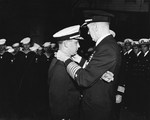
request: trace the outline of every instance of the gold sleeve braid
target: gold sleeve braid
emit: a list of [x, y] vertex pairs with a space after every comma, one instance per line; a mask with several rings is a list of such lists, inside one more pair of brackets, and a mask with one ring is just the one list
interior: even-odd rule
[[67, 67], [67, 71], [74, 80], [76, 76], [76, 72], [81, 68], [78, 64], [74, 62], [70, 62]]

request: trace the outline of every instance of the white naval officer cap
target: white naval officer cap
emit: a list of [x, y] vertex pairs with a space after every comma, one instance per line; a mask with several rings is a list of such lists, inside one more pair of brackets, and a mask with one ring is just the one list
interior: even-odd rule
[[133, 41], [133, 46], [138, 46], [139, 45], [139, 41]]
[[118, 41], [117, 44], [121, 46], [124, 46], [124, 42], [120, 41]]
[[86, 18], [84, 22], [81, 26], [81, 27], [84, 26], [85, 26], [90, 23], [97, 22], [110, 22], [111, 20], [114, 16], [114, 15], [105, 11], [101, 10], [87, 10], [83, 11], [83, 13], [85, 17]]
[[83, 39], [80, 35], [80, 25], [75, 25], [73, 26], [67, 27], [57, 32], [53, 35], [54, 39], [55, 37], [57, 41], [72, 40], [72, 39], [83, 40]]
[[133, 40], [131, 38], [128, 38], [124, 39], [124, 44], [127, 45], [128, 44], [133, 45]]
[[0, 39], [0, 45], [4, 45], [6, 43], [6, 39]]
[[126, 38], [124, 41], [124, 43], [133, 43], [133, 40], [130, 38]]
[[150, 40], [146, 38], [142, 38], [139, 40], [139, 44], [142, 45], [146, 44], [150, 44]]
[[23, 44], [28, 44], [30, 42], [31, 38], [29, 37], [27, 37], [23, 39], [19, 42]]

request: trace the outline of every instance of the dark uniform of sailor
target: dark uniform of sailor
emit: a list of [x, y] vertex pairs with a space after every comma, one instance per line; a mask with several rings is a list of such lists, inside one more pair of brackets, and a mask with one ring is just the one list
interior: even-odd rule
[[140, 41], [141, 49], [144, 54], [143, 58], [141, 62], [141, 76], [142, 74], [141, 81], [141, 89], [142, 87], [141, 91], [139, 100], [140, 99], [141, 100], [141, 104], [140, 106], [143, 114], [147, 116], [148, 116], [149, 112], [148, 114], [150, 102], [149, 101], [150, 96], [149, 95], [149, 87], [150, 83], [149, 81], [150, 73], [149, 75], [150, 71], [150, 58], [149, 43], [149, 39], [141, 38], [143, 39], [138, 40]]
[[7, 109], [7, 111], [9, 115], [13, 115], [15, 113], [14, 108], [15, 108], [15, 104], [16, 88], [16, 79], [14, 79], [14, 75], [12, 71], [13, 71], [13, 66], [14, 68], [13, 63], [14, 58], [13, 51], [14, 51], [13, 48], [8, 49], [3, 55], [4, 63], [5, 68], [4, 66], [5, 81], [6, 85], [5, 83], [6, 86], [5, 86], [7, 90], [5, 91], [7, 91], [6, 94], [7, 98], [6, 101], [8, 102], [6, 106], [5, 106]]
[[128, 38], [124, 40], [125, 44], [127, 50], [125, 55], [124, 56], [122, 60], [123, 60], [123, 74], [122, 78], [124, 79], [125, 86], [124, 101], [125, 107], [130, 108], [130, 106], [132, 106], [131, 98], [129, 98], [133, 95], [131, 94], [132, 86], [132, 72], [131, 74], [133, 67], [133, 65], [132, 67], [134, 61], [133, 61], [135, 56], [135, 52], [134, 54], [132, 47], [133, 40], [129, 38]]
[[22, 50], [22, 56], [21, 54], [22, 58], [22, 71], [20, 80], [19, 91], [20, 111], [20, 117], [33, 117], [34, 105], [35, 102], [33, 98], [34, 95], [33, 88], [34, 90], [33, 85], [35, 81], [34, 75], [35, 69], [34, 71], [35, 67], [34, 69], [35, 61], [35, 56], [36, 56], [34, 52], [30, 51], [30, 38], [28, 37], [26, 38], [24, 38], [21, 42], [24, 46]]
[[5, 106], [7, 105], [6, 99], [7, 97], [6, 90], [7, 92], [5, 78], [5, 73], [4, 68], [5, 70], [5, 63], [4, 65], [5, 62], [3, 58], [3, 56], [5, 52], [5, 44], [6, 40], [4, 39], [0, 39], [0, 67], [1, 65], [0, 74], [1, 78], [0, 83], [0, 97], [1, 95], [0, 104], [0, 116], [3, 116], [6, 112]]
[[[36, 59], [35, 57], [36, 61], [35, 60], [36, 64], [35, 68], [36, 72], [36, 81], [38, 81], [34, 84], [36, 84], [35, 90], [36, 88], [36, 93], [35, 93], [36, 95], [38, 100], [36, 100], [37, 106], [36, 105], [37, 116], [41, 117], [44, 116], [44, 117], [48, 116], [49, 108], [48, 92], [48, 81], [47, 79], [48, 75], [47, 75], [48, 73], [48, 67], [50, 67], [45, 65], [47, 61], [44, 60], [42, 56], [43, 56], [43, 53], [40, 54], [36, 54]], [[45, 70], [46, 68], [47, 66], [47, 70]], [[47, 76], [45, 76], [46, 74]], [[44, 57], [45, 59], [45, 56]]]

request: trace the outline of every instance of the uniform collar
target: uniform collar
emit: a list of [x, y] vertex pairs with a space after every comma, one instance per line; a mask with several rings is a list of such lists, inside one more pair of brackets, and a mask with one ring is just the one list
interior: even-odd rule
[[128, 54], [133, 50], [131, 49], [128, 51], [127, 52]]
[[96, 46], [106, 37], [112, 34], [109, 34], [111, 33], [104, 35], [104, 36], [99, 38], [96, 43]]
[[138, 57], [141, 53], [141, 52], [140, 50], [137, 54]]

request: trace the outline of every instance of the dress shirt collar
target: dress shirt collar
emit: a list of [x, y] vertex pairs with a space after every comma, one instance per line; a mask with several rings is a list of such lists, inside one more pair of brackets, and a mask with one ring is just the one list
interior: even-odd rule
[[148, 54], [149, 50], [144, 54], [144, 57]]
[[140, 50], [137, 54], [138, 57], [141, 53], [141, 52]]
[[131, 48], [127, 53], [129, 54], [132, 50]]

